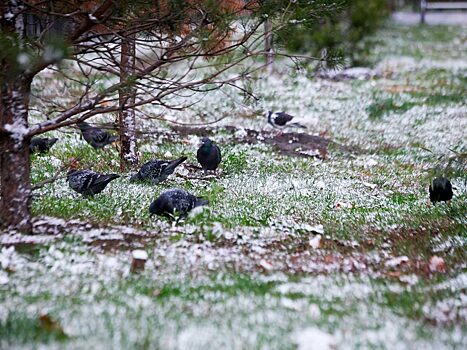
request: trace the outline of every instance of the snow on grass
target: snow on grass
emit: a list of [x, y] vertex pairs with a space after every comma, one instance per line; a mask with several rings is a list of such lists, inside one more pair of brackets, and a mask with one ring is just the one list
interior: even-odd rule
[[[200, 136], [180, 136], [167, 128], [167, 124], [143, 119], [140, 124], [145, 136], [140, 148], [142, 162], [151, 159], [171, 159], [186, 154], [189, 158], [167, 181], [157, 186], [128, 183], [128, 171], [93, 198], [83, 198], [70, 189], [64, 177], [34, 192], [33, 204], [38, 235], [28, 237], [12, 233], [2, 234], [0, 256], [0, 348], [30, 348], [35, 341], [50, 348], [136, 348], [195, 349], [218, 348], [296, 349], [311, 343], [343, 349], [365, 348], [436, 349], [467, 347], [463, 326], [466, 317], [465, 238], [466, 181], [461, 177], [452, 178], [455, 194], [452, 205], [427, 206], [429, 176], [439, 155], [452, 155], [448, 149], [465, 147], [466, 105], [461, 99], [465, 77], [465, 45], [455, 39], [464, 35], [465, 28], [442, 29], [391, 27], [377, 35], [384, 41], [373, 54], [376, 63], [374, 70], [382, 78], [334, 81], [310, 77], [306, 71], [296, 71], [280, 60], [275, 73], [267, 79], [254, 79], [249, 83], [261, 102], [255, 104], [230, 86], [204, 96], [200, 103], [180, 113], [155, 106], [145, 107], [146, 112], [182, 122], [205, 122], [224, 117], [217, 125], [236, 125], [235, 139], [225, 130], [217, 130], [213, 137], [223, 150], [223, 161], [218, 175], [206, 177], [194, 169]], [[264, 110], [284, 110], [308, 126], [307, 133], [323, 135], [352, 148], [347, 152], [332, 147], [326, 160], [282, 156], [265, 143], [243, 144], [237, 141], [250, 129], [267, 129]], [[49, 154], [32, 157], [32, 178], [35, 183], [50, 177], [71, 158], [78, 156], [83, 167], [103, 172], [115, 172], [118, 167], [118, 152], [110, 147], [106, 152], [95, 151], [80, 138], [77, 129], [67, 128], [49, 133], [61, 139]], [[180, 187], [210, 200], [210, 205], [189, 216], [179, 225], [149, 215], [148, 206], [165, 188]], [[34, 84], [35, 92], [41, 91], [57, 104], [67, 105], [79, 91], [78, 87], [68, 88], [56, 73], [47, 69]], [[60, 324], [68, 338], [60, 341], [40, 325], [39, 315], [48, 314]], [[133, 251], [142, 249], [148, 256], [144, 270], [132, 274]], [[45, 120], [46, 106], [34, 98], [33, 123]], [[447, 274], [429, 269], [433, 254], [443, 259]], [[172, 103], [186, 103], [201, 96], [173, 97]], [[93, 88], [98, 89], [112, 83], [102, 76]], [[115, 116], [104, 116], [91, 121], [111, 121]], [[416, 49], [426, 49], [422, 60]]]

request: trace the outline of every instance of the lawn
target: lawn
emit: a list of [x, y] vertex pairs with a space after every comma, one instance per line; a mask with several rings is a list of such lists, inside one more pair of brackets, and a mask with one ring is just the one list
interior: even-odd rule
[[[80, 157], [81, 165], [97, 171], [116, 172], [122, 176], [93, 198], [82, 198], [71, 190], [63, 177], [34, 192], [33, 207], [37, 235], [25, 236], [9, 231], [0, 235], [0, 348], [227, 349], [324, 349], [328, 348], [435, 349], [467, 348], [467, 276], [466, 269], [467, 179], [465, 163], [447, 161], [465, 151], [467, 135], [467, 27], [407, 27], [390, 23], [369, 39], [376, 44], [370, 58], [372, 78], [321, 78], [312, 76], [312, 72], [279, 60], [275, 73], [267, 78], [253, 77], [247, 86], [259, 97], [256, 103], [231, 87], [207, 94], [194, 107], [180, 113], [155, 106], [145, 108], [145, 112], [182, 123], [222, 119], [208, 128], [187, 128], [152, 120], [141, 121], [141, 159], [173, 159], [185, 154], [190, 158], [167, 181], [157, 186], [128, 183], [129, 173], [119, 173], [117, 150], [95, 151], [71, 128], [48, 134], [61, 139], [48, 154], [32, 156], [32, 179], [34, 184], [50, 177], [72, 157]], [[148, 206], [163, 190], [178, 186], [211, 201], [177, 226], [166, 220], [149, 216]], [[292, 151], [284, 152], [262, 113], [266, 110], [285, 110], [308, 128], [305, 132], [327, 140], [326, 153], [305, 150], [299, 135], [285, 134]], [[219, 173], [205, 177], [196, 167], [196, 151], [203, 134], [210, 135], [222, 149], [223, 159]], [[452, 204], [428, 205], [428, 185], [433, 175], [444, 170], [455, 187]], [[142, 248], [150, 255], [144, 271], [131, 273], [131, 251]], [[45, 88], [53, 99], [64, 86], [50, 84], [50, 73], [45, 72], [34, 82], [33, 89]], [[38, 102], [33, 111], [38, 119], [42, 118]], [[173, 102], [196, 98], [175, 96]]]

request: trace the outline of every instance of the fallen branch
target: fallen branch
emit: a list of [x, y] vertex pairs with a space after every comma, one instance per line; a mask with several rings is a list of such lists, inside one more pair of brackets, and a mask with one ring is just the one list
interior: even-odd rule
[[32, 190], [36, 190], [41, 188], [47, 184], [55, 182], [56, 180], [60, 178], [64, 178], [64, 176], [58, 176], [69, 166], [64, 166], [57, 170], [57, 171], [52, 178], [48, 178], [48, 179], [42, 181], [35, 184], [31, 187]]
[[201, 177], [195, 176], [189, 176], [183, 175], [179, 173], [176, 173], [176, 176], [180, 177], [187, 180], [198, 180], [209, 181], [216, 178], [216, 176], [205, 176]]
[[79, 158], [74, 158], [76, 159], [71, 160], [68, 164], [64, 165], [57, 170], [53, 177], [50, 178], [42, 181], [35, 184], [31, 187], [31, 190], [36, 190], [41, 188], [47, 184], [53, 183], [54, 182], [58, 179], [65, 178], [65, 176], [60, 176], [61, 173], [65, 170], [71, 167], [72, 164], [79, 161]]

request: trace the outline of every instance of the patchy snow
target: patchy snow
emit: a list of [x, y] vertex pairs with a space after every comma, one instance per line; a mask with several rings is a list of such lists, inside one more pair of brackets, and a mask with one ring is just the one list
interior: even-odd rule
[[7, 12], [3, 15], [3, 19], [4, 18], [8, 21], [9, 21], [15, 17], [15, 15], [11, 12]]
[[[128, 183], [126, 173], [93, 199], [77, 197], [63, 178], [35, 192], [34, 211], [73, 218], [69, 220], [40, 216], [35, 221], [36, 236], [22, 236], [12, 233], [1, 235], [1, 247], [0, 294], [9, 296], [0, 300], [0, 322], [18, 314], [34, 321], [40, 313], [52, 314], [71, 337], [65, 345], [74, 348], [139, 348], [284, 348], [320, 345], [343, 349], [368, 348], [428, 349], [465, 348], [467, 344], [460, 325], [465, 319], [466, 274], [459, 272], [466, 263], [446, 267], [449, 271], [438, 284], [434, 277], [440, 271], [429, 272], [429, 259], [421, 259], [409, 251], [397, 251], [397, 239], [425, 239], [432, 253], [444, 257], [465, 247], [466, 239], [459, 233], [445, 236], [443, 224], [452, 226], [451, 215], [462, 205], [426, 207], [427, 171], [432, 168], [434, 156], [419, 147], [426, 147], [439, 154], [465, 139], [465, 104], [457, 103], [426, 105], [410, 95], [414, 88], [432, 89], [430, 83], [416, 75], [422, 71], [443, 68], [454, 74], [464, 74], [465, 64], [452, 50], [444, 50], [451, 58], [444, 59], [384, 56], [374, 69], [382, 75], [369, 80], [353, 79], [334, 81], [306, 77], [306, 72], [296, 72], [280, 60], [270, 78], [251, 80], [252, 88], [261, 100], [258, 104], [245, 100], [232, 85], [202, 97], [201, 102], [180, 113], [156, 105], [143, 107], [146, 112], [182, 123], [205, 122], [224, 117], [217, 125], [237, 125], [233, 135], [216, 129], [214, 138], [222, 148], [224, 160], [217, 176], [202, 177], [193, 167], [201, 136], [180, 136], [154, 120], [138, 119], [138, 125], [146, 134], [139, 151], [147, 157], [188, 155], [190, 159], [159, 187]], [[244, 144], [249, 129], [261, 130], [267, 126], [265, 118], [256, 113], [266, 109], [285, 109], [307, 125], [309, 133], [323, 135], [352, 149], [348, 152], [331, 151], [326, 161], [284, 157], [263, 143]], [[157, 217], [149, 217], [148, 205], [166, 186], [187, 188], [194, 193], [208, 197], [212, 203], [177, 225]], [[33, 83], [32, 124], [45, 120], [47, 106], [33, 96], [43, 93], [59, 107], [68, 106], [78, 92], [68, 88], [60, 73], [45, 69]], [[50, 133], [61, 138], [60, 149], [32, 161], [33, 180], [54, 172], [70, 154], [88, 151], [75, 128]], [[377, 120], [370, 120], [367, 109], [380, 98], [395, 98], [398, 106], [407, 101], [420, 103], [401, 113], [390, 111]], [[115, 167], [115, 149], [112, 160], [94, 152], [87, 166], [109, 168]], [[147, 260], [144, 270], [132, 275], [129, 258], [138, 250]], [[407, 294], [420, 292], [428, 299], [421, 304], [401, 305]], [[201, 98], [198, 93], [191, 96], [171, 96], [168, 101], [178, 106]], [[462, 178], [455, 178], [456, 201], [465, 200], [466, 186]], [[62, 72], [72, 75], [78, 67], [66, 61]], [[103, 87], [116, 81], [105, 76], [92, 87]], [[418, 217], [439, 219], [439, 226], [418, 221]], [[406, 316], [421, 309], [421, 320]], [[105, 115], [92, 121], [110, 121], [115, 116]], [[392, 38], [399, 45], [407, 45], [407, 38]], [[170, 72], [179, 77], [184, 72], [181, 66]], [[29, 244], [34, 253], [21, 250]], [[394, 97], [391, 89], [404, 90]]]
[[409, 261], [409, 258], [406, 256], [399, 256], [401, 257], [396, 257], [388, 260], [385, 262], [385, 266], [393, 268], [394, 267], [396, 267], [404, 263]]
[[141, 260], [147, 260], [148, 258], [148, 253], [146, 251], [142, 250], [133, 250], [132, 252], [132, 256], [134, 259]]
[[29, 131], [24, 120], [20, 117], [18, 116], [14, 118], [14, 122], [10, 124], [5, 124], [4, 127], [5, 130], [8, 131], [18, 144], [22, 142], [24, 137], [28, 132]]
[[310, 327], [305, 329], [295, 331], [292, 335], [292, 341], [297, 344], [297, 350], [332, 350], [336, 348], [336, 342], [334, 338], [329, 334], [319, 329]]
[[319, 234], [314, 237], [310, 239], [309, 243], [312, 248], [317, 249], [320, 247], [321, 241], [322, 236]]

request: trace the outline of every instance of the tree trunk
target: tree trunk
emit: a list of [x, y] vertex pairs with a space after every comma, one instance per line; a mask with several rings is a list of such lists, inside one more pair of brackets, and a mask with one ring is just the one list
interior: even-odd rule
[[[136, 134], [136, 118], [134, 108], [127, 108], [126, 106], [135, 104], [136, 88], [130, 81], [119, 92], [119, 105], [120, 103], [119, 120], [120, 154], [120, 167], [122, 171], [126, 169], [130, 166], [138, 163], [138, 158]], [[135, 74], [135, 42], [132, 36], [127, 37], [129, 38], [123, 38], [121, 42], [120, 82], [124, 82], [130, 77]]]
[[265, 53], [266, 59], [267, 73], [270, 74], [272, 73], [273, 69], [274, 54], [273, 49], [273, 40], [272, 25], [271, 21], [268, 19], [264, 22], [265, 40]]
[[0, 94], [0, 126], [3, 131], [0, 138], [0, 188], [1, 192], [0, 217], [2, 224], [26, 233], [32, 233], [31, 214], [31, 195], [29, 149], [29, 139], [23, 136], [26, 134], [28, 125], [28, 112], [30, 85], [31, 80], [20, 76], [15, 80], [7, 83], [3, 83]]
[[[27, 138], [29, 97], [32, 79], [19, 71], [16, 66], [16, 62], [3, 59], [0, 63], [0, 200], [0, 224], [27, 233], [32, 233], [31, 214], [31, 195], [29, 149], [29, 138]], [[21, 41], [24, 37], [24, 20], [23, 13], [24, 7], [20, 1], [8, 0], [5, 4], [5, 13], [12, 14], [7, 19], [6, 15], [0, 19], [0, 30], [5, 36], [17, 36]]]

